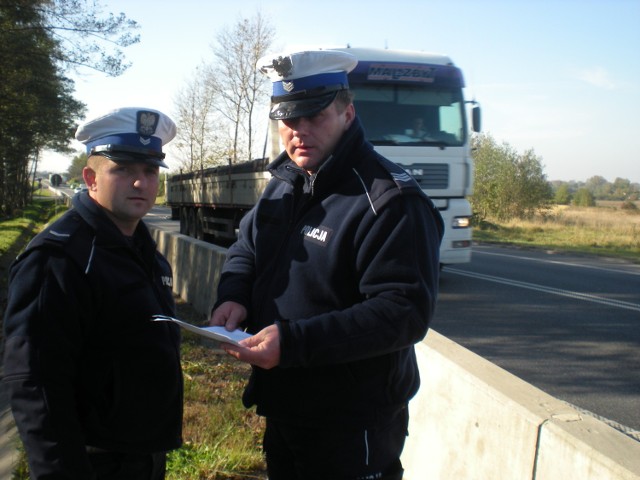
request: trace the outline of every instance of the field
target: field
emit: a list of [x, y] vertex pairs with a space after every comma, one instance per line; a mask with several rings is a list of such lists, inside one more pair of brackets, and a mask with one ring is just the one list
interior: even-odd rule
[[529, 220], [517, 220], [500, 223], [485, 222], [474, 229], [474, 240], [481, 242], [505, 243], [529, 247], [617, 257], [640, 263], [640, 202], [636, 202], [636, 209], [622, 209], [622, 202], [602, 202], [594, 207], [556, 206], [543, 215], [539, 215]]

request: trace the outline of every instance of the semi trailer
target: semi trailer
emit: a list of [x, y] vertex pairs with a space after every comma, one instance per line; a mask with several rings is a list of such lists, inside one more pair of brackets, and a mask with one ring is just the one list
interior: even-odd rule
[[[471, 207], [467, 197], [473, 193], [473, 163], [470, 150], [471, 131], [480, 132], [480, 108], [474, 101], [465, 101], [463, 74], [448, 56], [421, 52], [381, 49], [339, 48], [356, 56], [358, 64], [348, 77], [350, 87], [355, 96], [354, 105], [368, 139], [381, 154], [403, 167], [433, 200], [445, 222], [445, 232], [440, 251], [440, 264], [464, 263], [471, 261]], [[224, 244], [234, 241], [240, 219], [256, 202], [270, 178], [265, 166], [283, 150], [277, 131], [277, 122], [266, 119], [269, 123], [264, 157], [240, 164], [216, 167], [170, 176], [167, 187], [167, 201], [174, 219], [180, 219], [180, 232], [206, 241]]]

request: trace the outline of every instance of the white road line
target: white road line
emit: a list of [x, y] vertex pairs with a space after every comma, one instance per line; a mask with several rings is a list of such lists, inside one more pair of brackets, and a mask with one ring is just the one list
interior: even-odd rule
[[554, 288], [536, 284], [487, 275], [478, 273], [461, 270], [447, 266], [442, 269], [446, 272], [493, 282], [547, 293], [576, 299], [609, 306], [636, 311], [640, 312], [640, 304], [616, 300], [595, 295]]
[[516, 258], [519, 260], [534, 262], [555, 264], [560, 265], [604, 271], [633, 275], [640, 275], [640, 266], [637, 271], [635, 270], [619, 269], [603, 267], [591, 265], [586, 265], [577, 263], [554, 260], [535, 258], [517, 255], [512, 255], [501, 253], [488, 252], [477, 249], [473, 249], [473, 255], [479, 254], [482, 255], [499, 256], [512, 258]]

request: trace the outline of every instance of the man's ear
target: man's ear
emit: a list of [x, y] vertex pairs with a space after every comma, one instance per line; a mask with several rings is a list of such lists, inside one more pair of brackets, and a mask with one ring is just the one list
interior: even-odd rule
[[352, 102], [345, 108], [346, 121], [345, 126], [346, 124], [346, 128], [345, 130], [349, 128], [355, 117], [355, 108]]
[[89, 190], [92, 190], [92, 187], [94, 187], [96, 183], [96, 173], [94, 169], [88, 166], [85, 166], [82, 171], [83, 179]]

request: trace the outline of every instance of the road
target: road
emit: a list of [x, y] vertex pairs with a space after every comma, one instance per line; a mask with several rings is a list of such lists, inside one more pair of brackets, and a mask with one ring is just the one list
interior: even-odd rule
[[[640, 432], [640, 265], [613, 259], [481, 245], [474, 247], [472, 263], [444, 267], [441, 277], [439, 301], [431, 328], [553, 396], [603, 418]], [[161, 228], [178, 231], [178, 222], [168, 220], [169, 208], [156, 207], [146, 220]]]
[[471, 264], [445, 267], [441, 277], [439, 304], [431, 328], [555, 397], [640, 432], [640, 266], [626, 262], [589, 256], [563, 255], [551, 252], [482, 246], [476, 246]]

